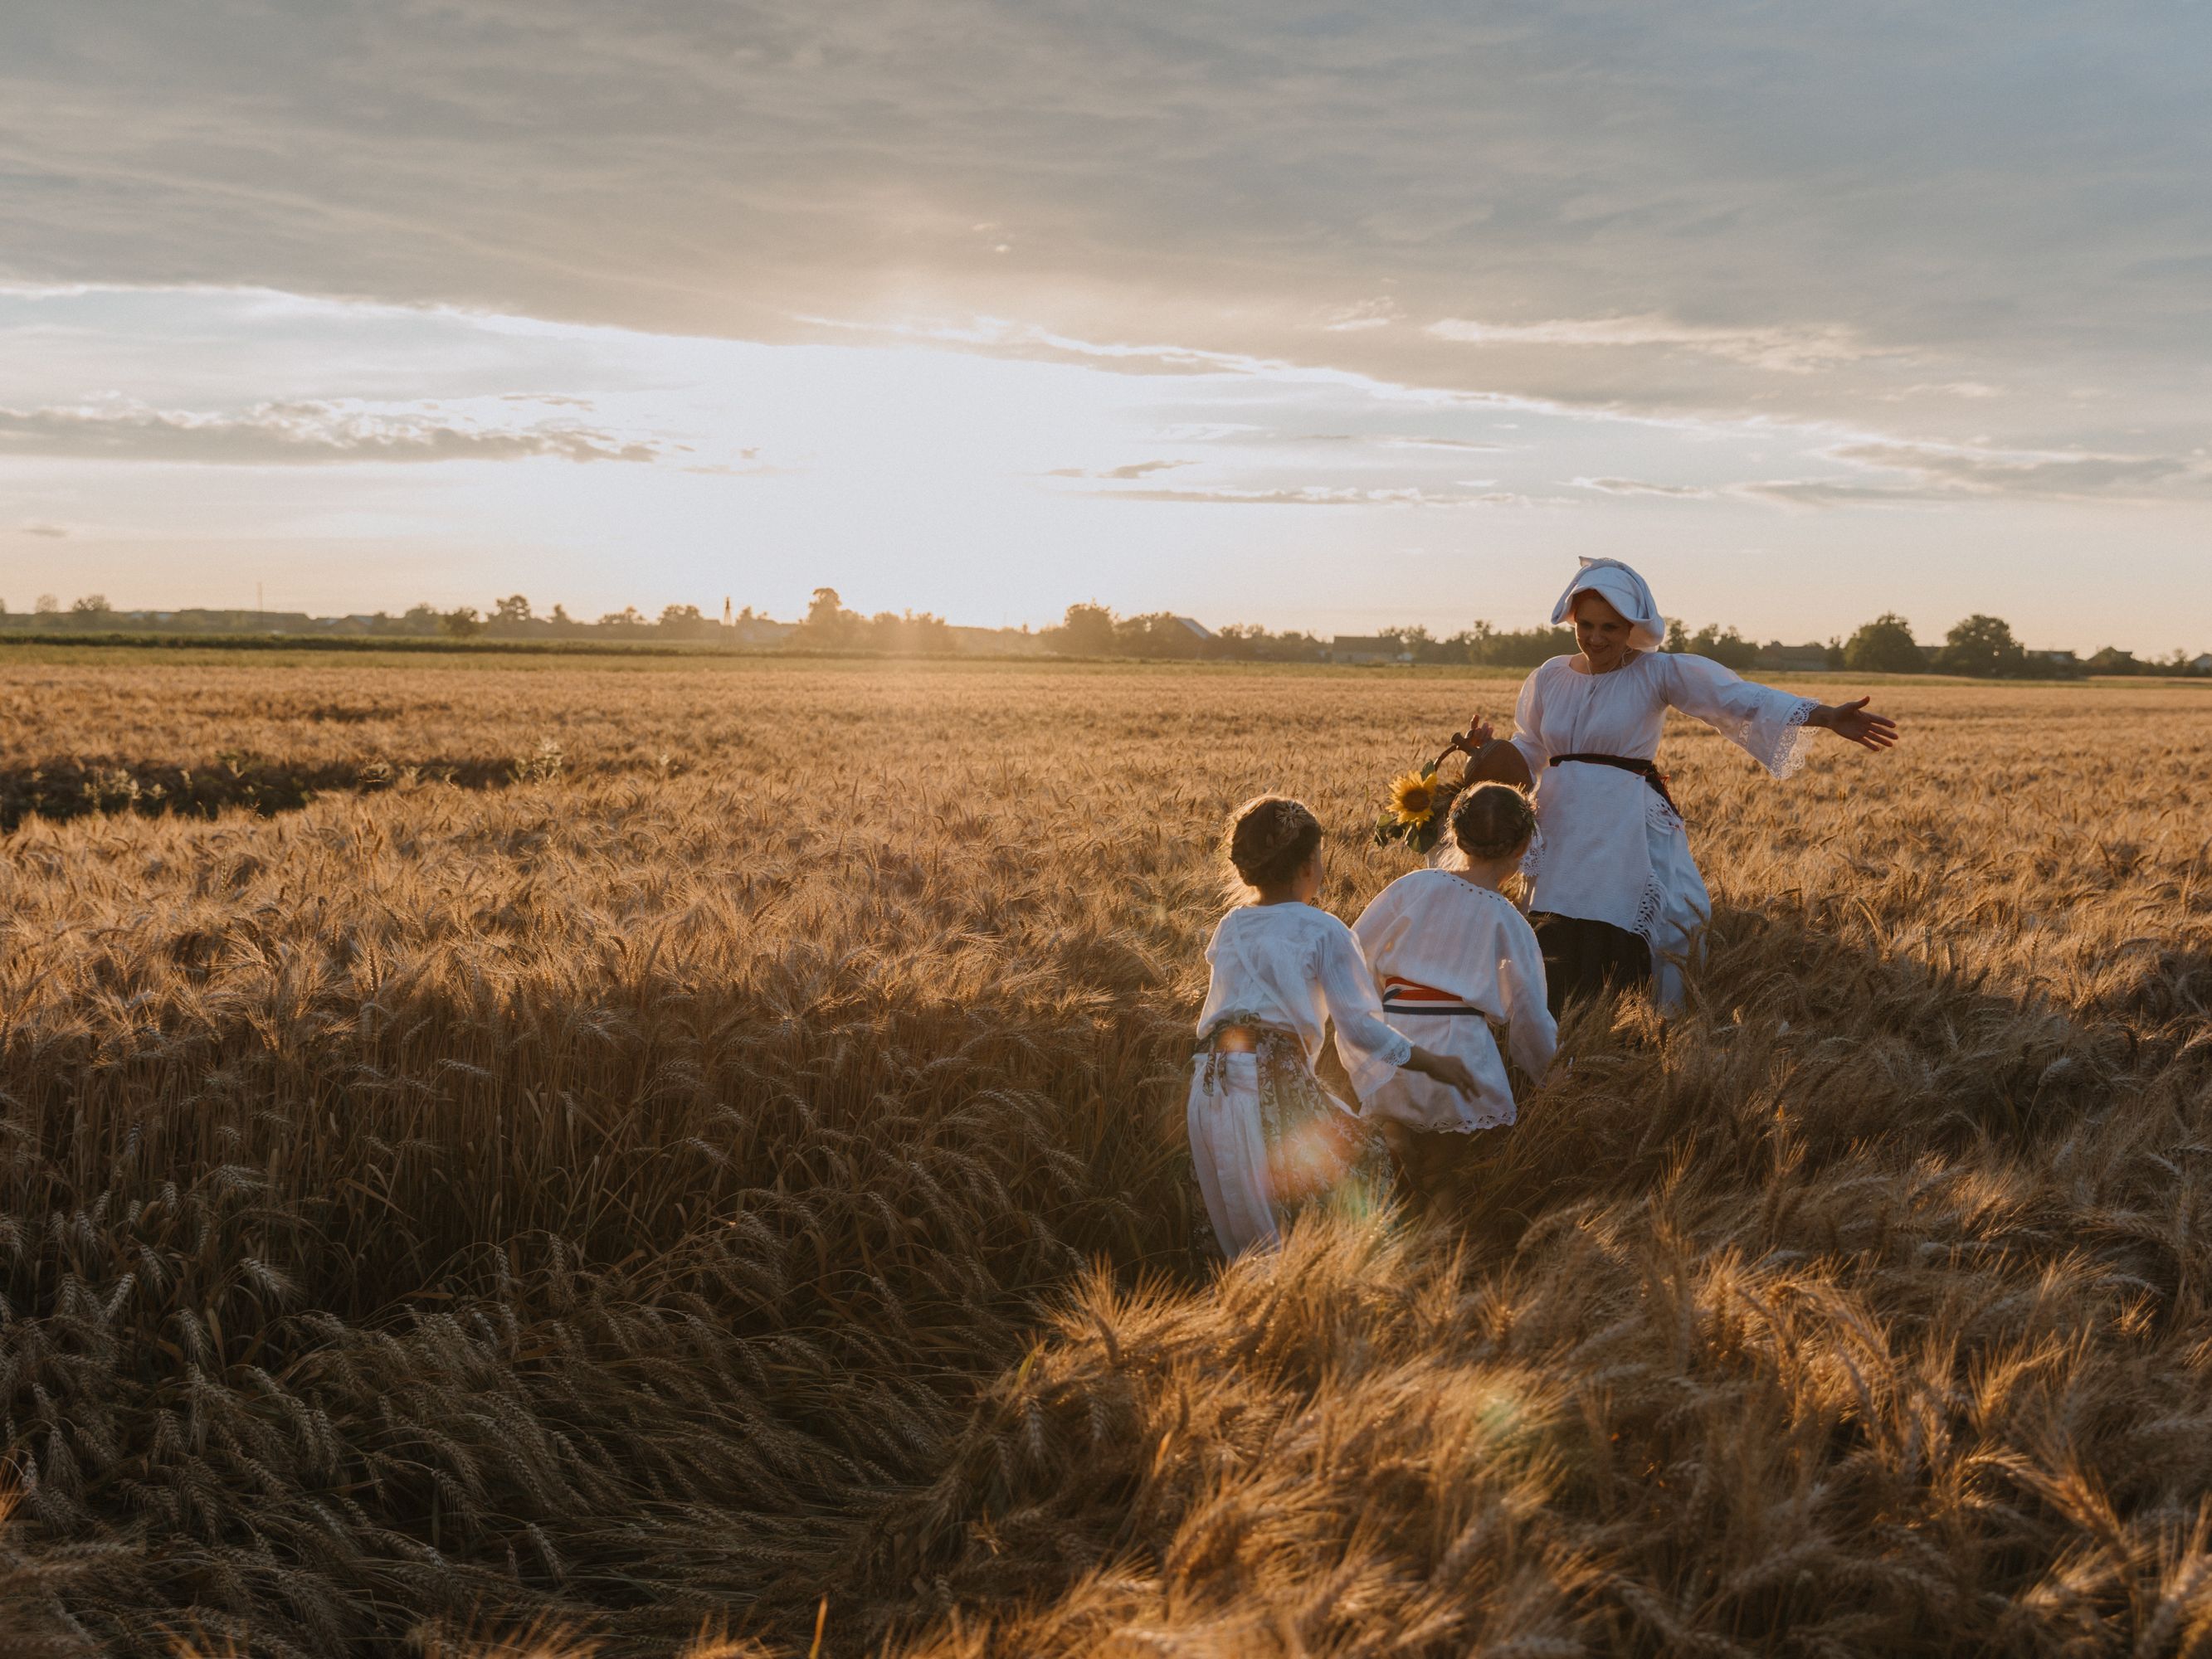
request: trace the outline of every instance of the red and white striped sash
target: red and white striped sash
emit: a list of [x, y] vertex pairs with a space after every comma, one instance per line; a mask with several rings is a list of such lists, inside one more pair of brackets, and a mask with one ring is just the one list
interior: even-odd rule
[[1381, 999], [1386, 1015], [1482, 1016], [1483, 1011], [1456, 995], [1398, 976], [1385, 975]]

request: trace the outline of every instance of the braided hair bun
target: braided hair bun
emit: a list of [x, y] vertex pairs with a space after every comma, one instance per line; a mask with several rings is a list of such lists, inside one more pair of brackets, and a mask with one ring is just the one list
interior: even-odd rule
[[1224, 841], [1224, 850], [1239, 880], [1252, 889], [1279, 885], [1293, 878], [1318, 848], [1323, 835], [1319, 821], [1304, 804], [1286, 797], [1267, 794], [1247, 802], [1231, 816]]
[[1455, 846], [1469, 859], [1488, 862], [1511, 855], [1526, 847], [1534, 834], [1537, 821], [1528, 799], [1521, 790], [1504, 783], [1485, 782], [1462, 792], [1452, 805], [1449, 823]]

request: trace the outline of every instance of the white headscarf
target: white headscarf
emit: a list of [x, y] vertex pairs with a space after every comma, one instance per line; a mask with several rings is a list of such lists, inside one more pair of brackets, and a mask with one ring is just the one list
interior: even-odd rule
[[1634, 569], [1615, 558], [1581, 559], [1580, 568], [1555, 605], [1551, 620], [1555, 626], [1570, 622], [1575, 596], [1585, 592], [1595, 592], [1607, 600], [1632, 626], [1628, 644], [1638, 650], [1656, 651], [1664, 646], [1668, 625], [1646, 581]]

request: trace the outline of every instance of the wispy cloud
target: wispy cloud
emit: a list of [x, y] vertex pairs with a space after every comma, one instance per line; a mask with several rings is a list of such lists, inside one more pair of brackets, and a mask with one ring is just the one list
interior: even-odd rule
[[49, 522], [33, 521], [22, 524], [20, 533], [36, 538], [58, 539], [67, 538], [71, 532], [67, 526]]
[[1894, 403], [1905, 402], [1917, 398], [1938, 397], [1972, 400], [1992, 399], [2004, 395], [2002, 388], [1978, 380], [1955, 380], [1942, 382], [1919, 382], [1881, 394], [1882, 401]]
[[1716, 493], [1713, 489], [1698, 486], [1663, 483], [1629, 478], [1577, 477], [1571, 481], [1571, 487], [1603, 494], [1620, 495], [1640, 495], [1690, 499], [1712, 499]]
[[1759, 368], [1802, 374], [1871, 355], [1847, 329], [1834, 325], [1805, 328], [1776, 326], [1735, 327], [1687, 325], [1652, 314], [1585, 319], [1559, 319], [1524, 325], [1505, 325], [1448, 318], [1431, 325], [1426, 331], [1434, 337], [1471, 345], [1599, 349], [1661, 349], [1705, 355]]
[[663, 455], [663, 447], [579, 426], [543, 424], [521, 429], [464, 426], [419, 411], [380, 412], [319, 403], [265, 404], [240, 415], [131, 406], [0, 410], [0, 454], [244, 465], [508, 460], [550, 458], [574, 462], [653, 462]]
[[2081, 497], [2137, 495], [2179, 483], [2212, 483], [2212, 469], [2202, 459], [2183, 456], [2063, 452], [2016, 452], [1888, 441], [1844, 445], [1833, 452], [1838, 459], [1861, 465], [1910, 474], [1940, 489], [2021, 495]]
[[1894, 505], [1923, 505], [1936, 498], [1924, 488], [1841, 478], [1806, 477], [1745, 482], [1730, 487], [1729, 495], [1784, 506], [1814, 507]]
[[1243, 506], [1434, 507], [1531, 504], [1531, 498], [1517, 493], [1489, 489], [1436, 489], [1414, 487], [1365, 489], [1347, 487], [1299, 486], [1279, 488], [1148, 489], [1097, 493], [1116, 500]]
[[1126, 374], [1278, 375], [1295, 368], [1289, 357], [1261, 357], [1249, 353], [1216, 350], [1152, 339], [1088, 338], [1036, 324], [989, 316], [955, 320], [861, 320], [802, 313], [793, 320], [817, 328], [869, 341], [927, 343], [1023, 360], [1109, 367]]
[[1340, 333], [1358, 331], [1387, 326], [1402, 319], [1404, 310], [1395, 300], [1385, 297], [1358, 302], [1328, 313], [1321, 325], [1324, 331]]
[[1848, 443], [1824, 451], [1825, 457], [1857, 470], [1853, 474], [1752, 482], [1731, 486], [1729, 493], [1803, 507], [1995, 499], [2130, 501], [2212, 496], [2212, 463], [2197, 456], [2085, 453], [2075, 451], [2012, 451], [1884, 441]]
[[1437, 436], [1386, 435], [1369, 441], [1380, 447], [1392, 448], [1493, 453], [1504, 451], [1508, 446], [1492, 441]]
[[1130, 464], [1102, 470], [1094, 470], [1074, 467], [1053, 469], [1045, 476], [1058, 477], [1128, 481], [1139, 479], [1158, 472], [1184, 467], [1193, 464], [1186, 460], [1176, 459], [1158, 459]]

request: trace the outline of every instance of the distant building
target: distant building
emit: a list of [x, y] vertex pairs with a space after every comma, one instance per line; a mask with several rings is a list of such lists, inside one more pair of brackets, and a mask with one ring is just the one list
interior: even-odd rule
[[2188, 665], [2190, 671], [2196, 673], [2212, 674], [2212, 653], [2205, 653], [2198, 655], [2191, 660]]
[[975, 655], [1005, 655], [1042, 656], [1047, 652], [1042, 637], [1024, 629], [1007, 628], [981, 628], [953, 624], [950, 629], [957, 652]]
[[1768, 642], [1761, 647], [1754, 665], [1762, 671], [1792, 673], [1824, 673], [1831, 671], [1826, 647], [1817, 642], [1790, 646], [1778, 641]]
[[779, 622], [763, 617], [740, 617], [729, 624], [738, 642], [746, 645], [763, 645], [780, 644], [796, 631], [797, 623]]
[[1194, 619], [1181, 616], [1176, 616], [1171, 618], [1172, 622], [1187, 630], [1200, 642], [1211, 641], [1215, 636], [1212, 631]]
[[1327, 655], [1331, 662], [1354, 664], [1402, 663], [1413, 661], [1412, 653], [1405, 648], [1401, 640], [1392, 636], [1359, 636], [1337, 635], [1333, 639]]

